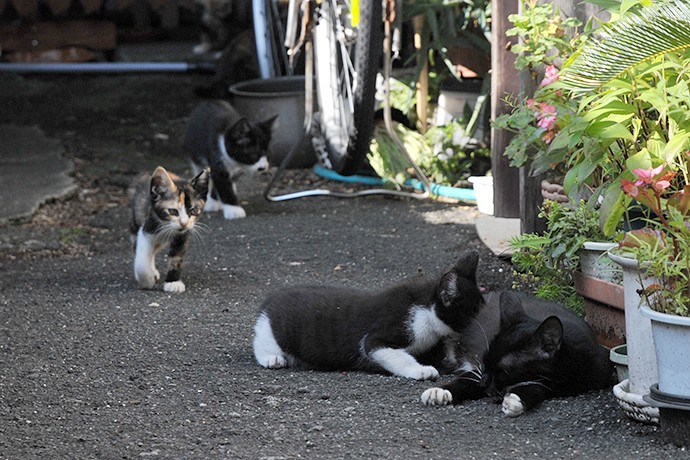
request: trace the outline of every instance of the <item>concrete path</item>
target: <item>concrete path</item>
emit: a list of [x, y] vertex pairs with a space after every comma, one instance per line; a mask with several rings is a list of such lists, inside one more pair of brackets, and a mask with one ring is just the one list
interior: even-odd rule
[[62, 197], [73, 191], [75, 187], [74, 180], [69, 176], [73, 169], [72, 161], [64, 158], [60, 141], [46, 137], [40, 128], [14, 125], [0, 125], [0, 191], [0, 224], [10, 220], [30, 217], [41, 204], [50, 199]]

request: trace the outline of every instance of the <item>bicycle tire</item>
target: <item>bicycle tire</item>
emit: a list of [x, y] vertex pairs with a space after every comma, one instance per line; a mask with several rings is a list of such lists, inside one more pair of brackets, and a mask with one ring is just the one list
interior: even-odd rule
[[285, 75], [289, 75], [292, 73], [287, 65], [287, 59], [285, 53], [285, 49], [282, 43], [283, 37], [283, 26], [278, 9], [277, 0], [252, 0], [252, 17], [253, 27], [259, 72], [259, 77], [263, 79], [273, 78]]
[[332, 169], [343, 175], [352, 175], [359, 171], [369, 150], [374, 124], [376, 81], [383, 49], [382, 4], [380, 0], [360, 0], [360, 21], [354, 36], [348, 37], [347, 33], [355, 31], [349, 24], [348, 2], [340, 0], [322, 0], [313, 37], [314, 42], [316, 99], [319, 129], [324, 141]]

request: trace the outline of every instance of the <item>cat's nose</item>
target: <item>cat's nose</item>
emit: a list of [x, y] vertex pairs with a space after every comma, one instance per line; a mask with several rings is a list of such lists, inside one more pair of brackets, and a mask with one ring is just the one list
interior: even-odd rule
[[262, 156], [259, 160], [256, 165], [257, 169], [257, 171], [264, 171], [268, 169], [269, 168], [269, 164], [268, 160], [266, 156]]

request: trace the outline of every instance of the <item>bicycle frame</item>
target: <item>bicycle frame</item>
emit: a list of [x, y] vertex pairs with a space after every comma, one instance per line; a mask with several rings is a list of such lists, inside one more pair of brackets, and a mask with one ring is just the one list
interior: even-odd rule
[[[290, 163], [295, 154], [301, 149], [306, 139], [316, 137], [313, 131], [314, 99], [314, 64], [313, 35], [314, 19], [321, 0], [298, 0], [290, 0], [288, 8], [288, 20], [285, 44], [291, 61], [304, 47], [305, 57], [305, 117], [302, 137], [284, 158], [264, 192], [264, 197], [270, 201], [282, 201], [312, 196], [329, 196], [347, 198], [378, 194], [424, 199], [429, 197], [431, 188], [429, 180], [413, 159], [409, 155], [393, 128], [390, 101], [390, 83], [392, 63], [393, 48], [393, 23], [402, 4], [396, 4], [396, 0], [386, 0], [382, 3], [384, 22], [384, 121], [387, 132], [413, 169], [423, 188], [422, 193], [383, 189], [371, 189], [354, 192], [337, 192], [320, 189], [303, 191], [274, 196], [270, 193], [277, 179]], [[351, 24], [359, 24], [359, 0], [350, 0]], [[302, 9], [302, 23], [299, 37], [297, 37], [297, 21], [298, 13], [297, 7]]]

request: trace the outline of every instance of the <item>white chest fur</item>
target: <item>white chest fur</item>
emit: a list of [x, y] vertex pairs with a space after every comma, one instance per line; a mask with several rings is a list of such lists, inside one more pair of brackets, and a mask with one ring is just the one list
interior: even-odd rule
[[455, 331], [437, 317], [433, 308], [421, 307], [413, 307], [410, 317], [408, 327], [413, 342], [406, 348], [407, 352], [415, 355], [426, 352], [438, 343], [441, 339], [455, 335]]

